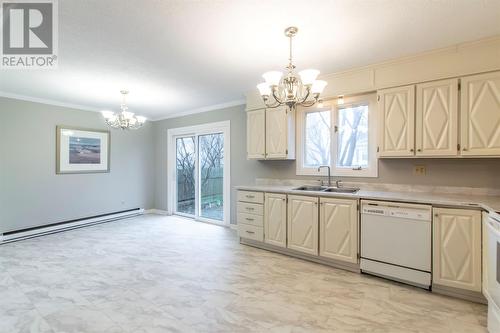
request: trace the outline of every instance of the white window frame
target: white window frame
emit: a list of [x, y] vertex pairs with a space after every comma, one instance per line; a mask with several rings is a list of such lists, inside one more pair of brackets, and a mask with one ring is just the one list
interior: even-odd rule
[[[230, 154], [231, 150], [230, 145], [230, 121], [224, 121], [220, 122], [208, 123], [205, 124], [179, 128], [167, 129], [167, 138], [168, 142], [167, 147], [167, 176], [168, 174], [167, 185], [168, 190], [167, 199], [167, 210], [169, 215], [175, 214], [185, 216], [185, 214], [180, 213], [176, 213], [176, 172], [176, 138], [180, 137], [193, 136], [197, 137], [201, 135], [217, 133], [223, 133], [224, 139], [224, 167], [223, 184], [224, 216], [223, 221], [219, 221], [206, 218], [199, 216], [194, 218], [198, 221], [220, 225], [229, 226], [231, 221], [230, 210], [231, 205], [230, 196], [230, 159]], [[198, 159], [195, 168], [195, 174], [199, 177]], [[199, 201], [195, 211], [195, 216], [199, 214], [199, 207], [200, 203]], [[199, 192], [199, 188], [196, 185], [196, 196]], [[198, 145], [197, 141], [194, 145]]]
[[[324, 103], [325, 107], [319, 108], [298, 108], [297, 135], [297, 152], [296, 175], [328, 176], [326, 168], [322, 168], [318, 173], [317, 167], [304, 167], [305, 143], [305, 118], [307, 113], [331, 109], [331, 125], [332, 130], [330, 143], [331, 155], [330, 167], [332, 176], [345, 177], [378, 177], [377, 135], [378, 105], [377, 107], [376, 93], [366, 94], [348, 97], [344, 97], [344, 102], [341, 106], [337, 104], [337, 99], [332, 100]], [[341, 168], [336, 166], [338, 133], [334, 129], [337, 124], [338, 116], [338, 110], [343, 109], [351, 105], [359, 105], [361, 104], [368, 104], [369, 110], [368, 120], [369, 132], [368, 142], [369, 150], [369, 166], [360, 170], [347, 168]]]

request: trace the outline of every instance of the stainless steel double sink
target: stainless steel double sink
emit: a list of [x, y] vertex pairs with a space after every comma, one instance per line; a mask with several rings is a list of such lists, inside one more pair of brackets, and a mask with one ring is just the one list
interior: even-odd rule
[[304, 185], [297, 188], [292, 189], [294, 190], [301, 191], [322, 192], [344, 193], [355, 193], [359, 191], [360, 190], [359, 188], [341, 187], [332, 187], [308, 185]]

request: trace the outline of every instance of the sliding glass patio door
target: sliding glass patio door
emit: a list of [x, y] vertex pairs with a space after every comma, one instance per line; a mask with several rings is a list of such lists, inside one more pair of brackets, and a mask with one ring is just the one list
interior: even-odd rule
[[224, 163], [224, 138], [222, 133], [209, 134], [198, 136], [199, 158], [199, 173], [198, 177], [199, 181], [199, 216], [203, 218], [211, 219], [219, 221], [223, 221], [223, 210], [224, 206], [223, 189]]
[[196, 212], [196, 179], [195, 175], [196, 153], [195, 137], [193, 135], [188, 137], [180, 137], [176, 138], [176, 194], [177, 199], [176, 206], [176, 212], [183, 215], [191, 216], [195, 216]]
[[[198, 220], [221, 224], [229, 224], [229, 198], [229, 174], [228, 165], [229, 160], [226, 154], [226, 148], [229, 138], [229, 130], [213, 128], [195, 131], [190, 133], [174, 135], [170, 138], [171, 146], [175, 150], [174, 183], [169, 194], [174, 196], [172, 213], [193, 218]], [[182, 133], [182, 129], [175, 129]]]

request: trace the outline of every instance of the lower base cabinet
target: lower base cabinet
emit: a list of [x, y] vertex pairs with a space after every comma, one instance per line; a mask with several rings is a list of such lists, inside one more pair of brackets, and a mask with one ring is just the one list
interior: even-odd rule
[[481, 292], [482, 281], [481, 272], [481, 212], [477, 211], [461, 209], [435, 208], [433, 210], [434, 217], [433, 220], [433, 283], [439, 285], [472, 291]]
[[326, 198], [320, 198], [319, 242], [319, 255], [328, 258], [353, 263], [358, 263], [358, 217], [357, 200]]
[[287, 202], [287, 198], [286, 194], [267, 193], [265, 194], [264, 223], [264, 242], [271, 245], [282, 247], [286, 247], [287, 242], [287, 237], [286, 233], [287, 227], [286, 212]]
[[315, 197], [288, 195], [288, 211], [287, 228], [288, 248], [297, 251], [313, 255], [318, 255], [318, 233], [319, 229], [318, 222], [318, 203], [319, 199]]

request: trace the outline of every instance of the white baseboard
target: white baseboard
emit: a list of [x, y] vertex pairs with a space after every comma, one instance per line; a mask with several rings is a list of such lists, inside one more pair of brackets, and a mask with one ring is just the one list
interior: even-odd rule
[[168, 213], [169, 212], [165, 210], [155, 209], [149, 209], [145, 211], [145, 214], [149, 214], [164, 215], [172, 215]]
[[85, 219], [73, 222], [64, 223], [44, 227], [42, 226], [35, 229], [4, 234], [0, 235], [0, 243], [7, 243], [31, 238], [74, 229], [114, 221], [121, 219], [142, 215], [145, 213], [144, 209], [140, 209], [131, 211], [107, 215], [99, 217]]

